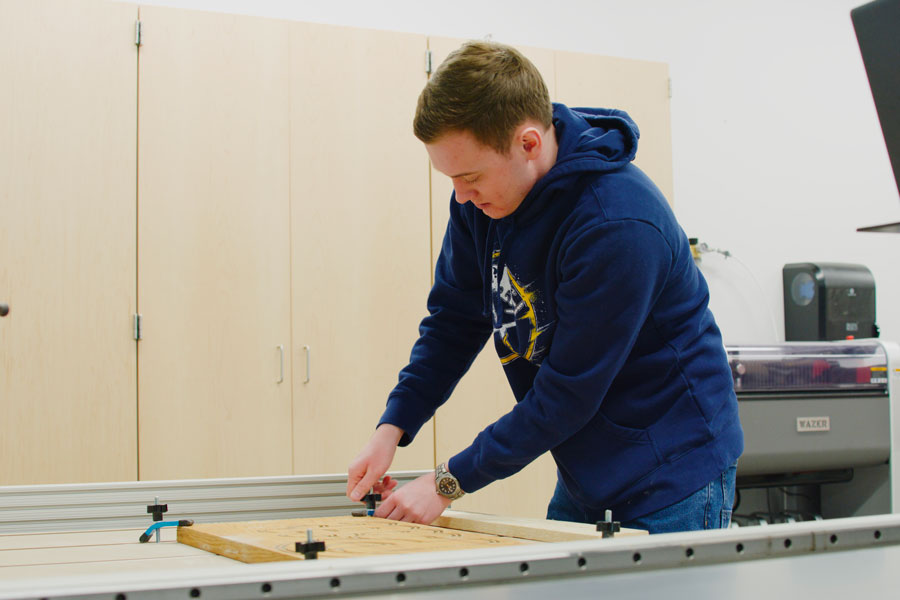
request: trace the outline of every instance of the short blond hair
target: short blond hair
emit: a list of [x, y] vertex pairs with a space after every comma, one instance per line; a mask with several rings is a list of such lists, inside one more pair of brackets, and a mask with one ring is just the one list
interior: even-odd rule
[[509, 152], [516, 128], [530, 118], [548, 129], [552, 123], [552, 107], [547, 86], [534, 64], [512, 47], [499, 43], [483, 41], [469, 41], [451, 53], [434, 73], [419, 96], [414, 122], [414, 133], [423, 143], [431, 143], [446, 133], [453, 131], [469, 131], [482, 144], [504, 154]]

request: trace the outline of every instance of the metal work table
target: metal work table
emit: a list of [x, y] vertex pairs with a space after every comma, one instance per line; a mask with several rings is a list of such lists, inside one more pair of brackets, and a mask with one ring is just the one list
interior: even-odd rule
[[[140, 568], [111, 567], [50, 576], [4, 577], [4, 566], [0, 566], [0, 598], [98, 598], [126, 600], [140, 598], [300, 598], [362, 596], [376, 598], [439, 598], [462, 593], [488, 598], [605, 597], [727, 598], [790, 597], [845, 598], [850, 596], [879, 597], [900, 586], [900, 516], [886, 515], [687, 533], [423, 554], [394, 555], [340, 560], [247, 565], [212, 556], [203, 557], [190, 553], [152, 565], [153, 546], [173, 546], [173, 542], [137, 545], [135, 533], [150, 521], [141, 513], [155, 494], [170, 502], [170, 513], [188, 513], [207, 521], [345, 514], [351, 503], [342, 497], [344, 485], [339, 476], [196, 481], [0, 488], [0, 565], [9, 565], [14, 552], [4, 541], [23, 536], [22, 532], [82, 530], [80, 534], [57, 535], [134, 536], [134, 541], [120, 546], [148, 552], [148, 560], [134, 561]], [[130, 528], [126, 533], [88, 531], [111, 522], [113, 527]], [[419, 473], [402, 473], [399, 478], [409, 480]]]

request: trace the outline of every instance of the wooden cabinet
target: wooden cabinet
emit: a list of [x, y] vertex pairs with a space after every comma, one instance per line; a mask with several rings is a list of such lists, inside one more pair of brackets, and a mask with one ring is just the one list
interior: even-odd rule
[[[348, 464], [371, 435], [401, 368], [407, 363], [419, 322], [426, 312], [426, 296], [430, 286], [428, 174], [427, 154], [411, 132], [417, 96], [425, 82], [425, 36], [297, 23], [291, 24], [291, 182], [294, 442], [294, 473], [332, 472], [345, 473]], [[398, 450], [393, 467], [399, 469], [433, 467], [433, 426], [428, 423], [410, 447]]]
[[133, 38], [137, 7], [122, 4], [47, 0], [37, 3], [0, 0], [0, 293], [0, 302], [10, 304], [10, 315], [0, 319], [0, 485], [125, 480], [136, 477], [136, 346], [130, 324], [135, 308], [135, 169], [136, 51]]
[[[342, 472], [370, 435], [416, 337], [448, 215], [450, 181], [429, 167], [424, 148], [411, 133], [415, 102], [426, 80], [424, 53], [430, 46], [435, 67], [461, 40], [172, 9], [83, 0], [47, 0], [37, 3], [0, 0], [0, 143], [0, 299], [13, 309], [0, 325], [0, 484], [246, 476]], [[643, 132], [638, 163], [672, 194], [666, 66], [525, 48], [545, 76], [553, 96], [571, 104], [617, 106], [632, 111]], [[441, 412], [395, 460], [394, 469], [426, 468], [455, 454], [515, 402], [491, 346], [487, 346]], [[458, 508], [541, 517], [556, 481], [553, 461], [546, 455], [518, 475], [458, 501]], [[133, 340], [133, 315], [141, 314], [141, 340]], [[135, 20], [140, 16], [142, 46], [135, 47]]]
[[[397, 132], [410, 128], [416, 95], [424, 82], [424, 37], [150, 7], [142, 10], [139, 173], [140, 307], [144, 323], [139, 358], [141, 479], [343, 472], [370, 435], [415, 336], [429, 282], [427, 156], [412, 135], [404, 139]], [[433, 434], [429, 425], [412, 450], [399, 452], [396, 468], [428, 468], [433, 462]]]

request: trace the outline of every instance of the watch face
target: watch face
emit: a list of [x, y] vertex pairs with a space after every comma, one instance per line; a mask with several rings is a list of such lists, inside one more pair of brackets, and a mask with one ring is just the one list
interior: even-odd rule
[[457, 482], [453, 479], [449, 477], [445, 477], [440, 479], [438, 483], [438, 488], [441, 494], [446, 496], [450, 496], [456, 493], [458, 487]]

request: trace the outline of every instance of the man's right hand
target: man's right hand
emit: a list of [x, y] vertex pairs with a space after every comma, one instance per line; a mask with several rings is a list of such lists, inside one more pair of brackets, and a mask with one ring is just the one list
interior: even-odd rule
[[[360, 501], [367, 492], [375, 486], [390, 467], [398, 444], [403, 434], [403, 430], [393, 425], [385, 423], [378, 427], [366, 445], [348, 467], [348, 477], [347, 496], [354, 501]], [[382, 491], [390, 492], [396, 482], [383, 481], [384, 487], [390, 488]]]

